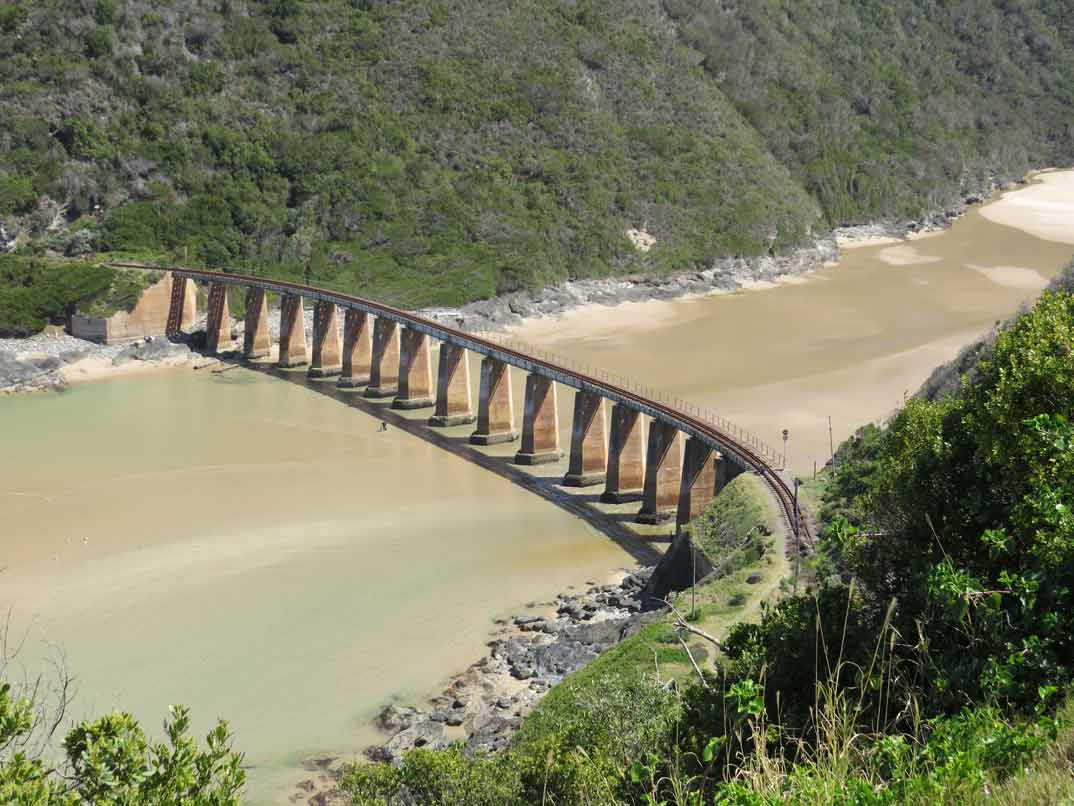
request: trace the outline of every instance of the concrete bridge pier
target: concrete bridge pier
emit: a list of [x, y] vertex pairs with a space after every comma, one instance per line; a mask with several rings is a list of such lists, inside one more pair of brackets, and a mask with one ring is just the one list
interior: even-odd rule
[[427, 335], [408, 327], [403, 329], [401, 336], [399, 367], [398, 392], [392, 404], [393, 409], [414, 410], [433, 406], [430, 350]]
[[515, 457], [515, 463], [522, 465], [535, 465], [556, 462], [563, 456], [559, 446], [559, 427], [556, 384], [553, 380], [531, 373], [527, 378], [525, 391], [524, 414], [521, 446]]
[[478, 445], [491, 445], [514, 441], [518, 437], [514, 421], [513, 397], [509, 365], [491, 357], [487, 357], [482, 360], [481, 371], [477, 427], [470, 438], [470, 443]]
[[677, 511], [681, 479], [682, 457], [682, 444], [681, 433], [672, 425], [653, 420], [649, 427], [645, 476], [641, 508], [635, 519], [638, 523], [657, 524], [674, 517]]
[[445, 427], [469, 424], [476, 420], [472, 410], [469, 363], [466, 349], [443, 341], [441, 345], [438, 365], [436, 407], [434, 415], [429, 418], [429, 426]]
[[271, 350], [271, 339], [268, 328], [267, 293], [264, 289], [250, 286], [246, 289], [245, 298], [245, 325], [243, 351], [244, 357], [249, 360], [261, 358], [268, 356]]
[[721, 463], [719, 454], [699, 440], [691, 437], [686, 442], [675, 527], [679, 530], [704, 511], [719, 490], [719, 478], [718, 467]]
[[575, 395], [572, 426], [569, 468], [563, 482], [564, 486], [583, 487], [605, 483], [607, 475], [607, 458], [605, 408], [604, 400], [599, 394], [577, 391]]
[[281, 301], [279, 354], [277, 365], [282, 368], [298, 367], [307, 364], [304, 311], [303, 296], [292, 294], [284, 294]]
[[612, 410], [606, 485], [600, 501], [607, 503], [622, 503], [641, 499], [645, 480], [645, 440], [641, 413], [622, 404], [614, 404]]
[[315, 306], [313, 326], [313, 340], [312, 359], [307, 375], [312, 378], [330, 377], [341, 374], [342, 369], [340, 337], [339, 333], [337, 307], [334, 303], [319, 300]]
[[345, 310], [341, 375], [336, 384], [341, 388], [355, 388], [369, 383], [371, 362], [372, 344], [369, 323], [370, 318], [365, 312], [350, 308]]
[[400, 340], [397, 323], [389, 319], [377, 317], [374, 322], [369, 384], [363, 394], [369, 398], [385, 398], [395, 396], [398, 390], [398, 374], [400, 354]]
[[176, 277], [169, 272], [172, 282], [168, 317], [165, 329], [165, 335], [171, 338], [179, 336], [185, 328], [190, 328], [195, 323], [197, 316], [197, 301], [195, 283], [184, 277]]
[[232, 347], [231, 323], [226, 286], [218, 283], [213, 283], [210, 287], [209, 294], [206, 333], [206, 347], [209, 352], [218, 353], [228, 350]]

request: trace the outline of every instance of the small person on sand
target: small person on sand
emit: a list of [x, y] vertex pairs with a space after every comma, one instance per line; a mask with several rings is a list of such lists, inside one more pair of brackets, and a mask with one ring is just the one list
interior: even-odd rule
[[386, 421], [382, 421], [379, 430], [382, 432], [386, 432], [388, 429], [388, 425]]

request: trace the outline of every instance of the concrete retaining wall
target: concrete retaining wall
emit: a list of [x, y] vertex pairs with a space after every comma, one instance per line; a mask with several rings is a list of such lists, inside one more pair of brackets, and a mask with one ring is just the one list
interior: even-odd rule
[[[67, 329], [71, 336], [105, 344], [118, 344], [132, 342], [165, 334], [172, 291], [172, 274], [168, 271], [159, 282], [144, 291], [134, 309], [130, 312], [120, 311], [107, 318], [93, 317], [75, 314], [70, 317]], [[187, 283], [186, 294], [191, 297], [196, 293], [193, 283]]]

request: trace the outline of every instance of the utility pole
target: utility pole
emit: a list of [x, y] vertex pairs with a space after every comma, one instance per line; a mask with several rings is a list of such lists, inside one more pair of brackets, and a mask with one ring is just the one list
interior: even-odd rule
[[797, 594], [798, 581], [800, 564], [800, 527], [801, 519], [798, 498], [798, 493], [801, 480], [795, 477], [794, 482], [794, 524], [793, 524], [795, 540], [795, 559], [794, 580], [793, 593]]
[[832, 420], [830, 415], [828, 416], [829, 432], [830, 446], [831, 458], [833, 469], [835, 468], [834, 445], [832, 425]]
[[689, 535], [691, 550], [692, 579], [691, 592], [691, 618], [697, 619], [696, 612], [696, 557], [692, 531]]

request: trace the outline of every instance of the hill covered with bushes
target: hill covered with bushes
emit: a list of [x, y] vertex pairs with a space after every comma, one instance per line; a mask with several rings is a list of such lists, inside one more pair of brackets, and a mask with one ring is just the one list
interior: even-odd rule
[[[834, 225], [879, 218], [918, 216], [1000, 178], [1018, 177], [1032, 166], [1071, 161], [1074, 146], [1074, 17], [1063, 0], [809, 0], [714, 4], [705, 0], [436, 0], [204, 0], [180, 3], [173, 0], [12, 0], [0, 9], [0, 246], [67, 252], [134, 250], [210, 265], [228, 264], [279, 276], [300, 276], [308, 263], [317, 281], [412, 305], [454, 303], [577, 277], [692, 268], [720, 256], [785, 253]], [[657, 239], [650, 251], [637, 250], [625, 234], [635, 227]]]

